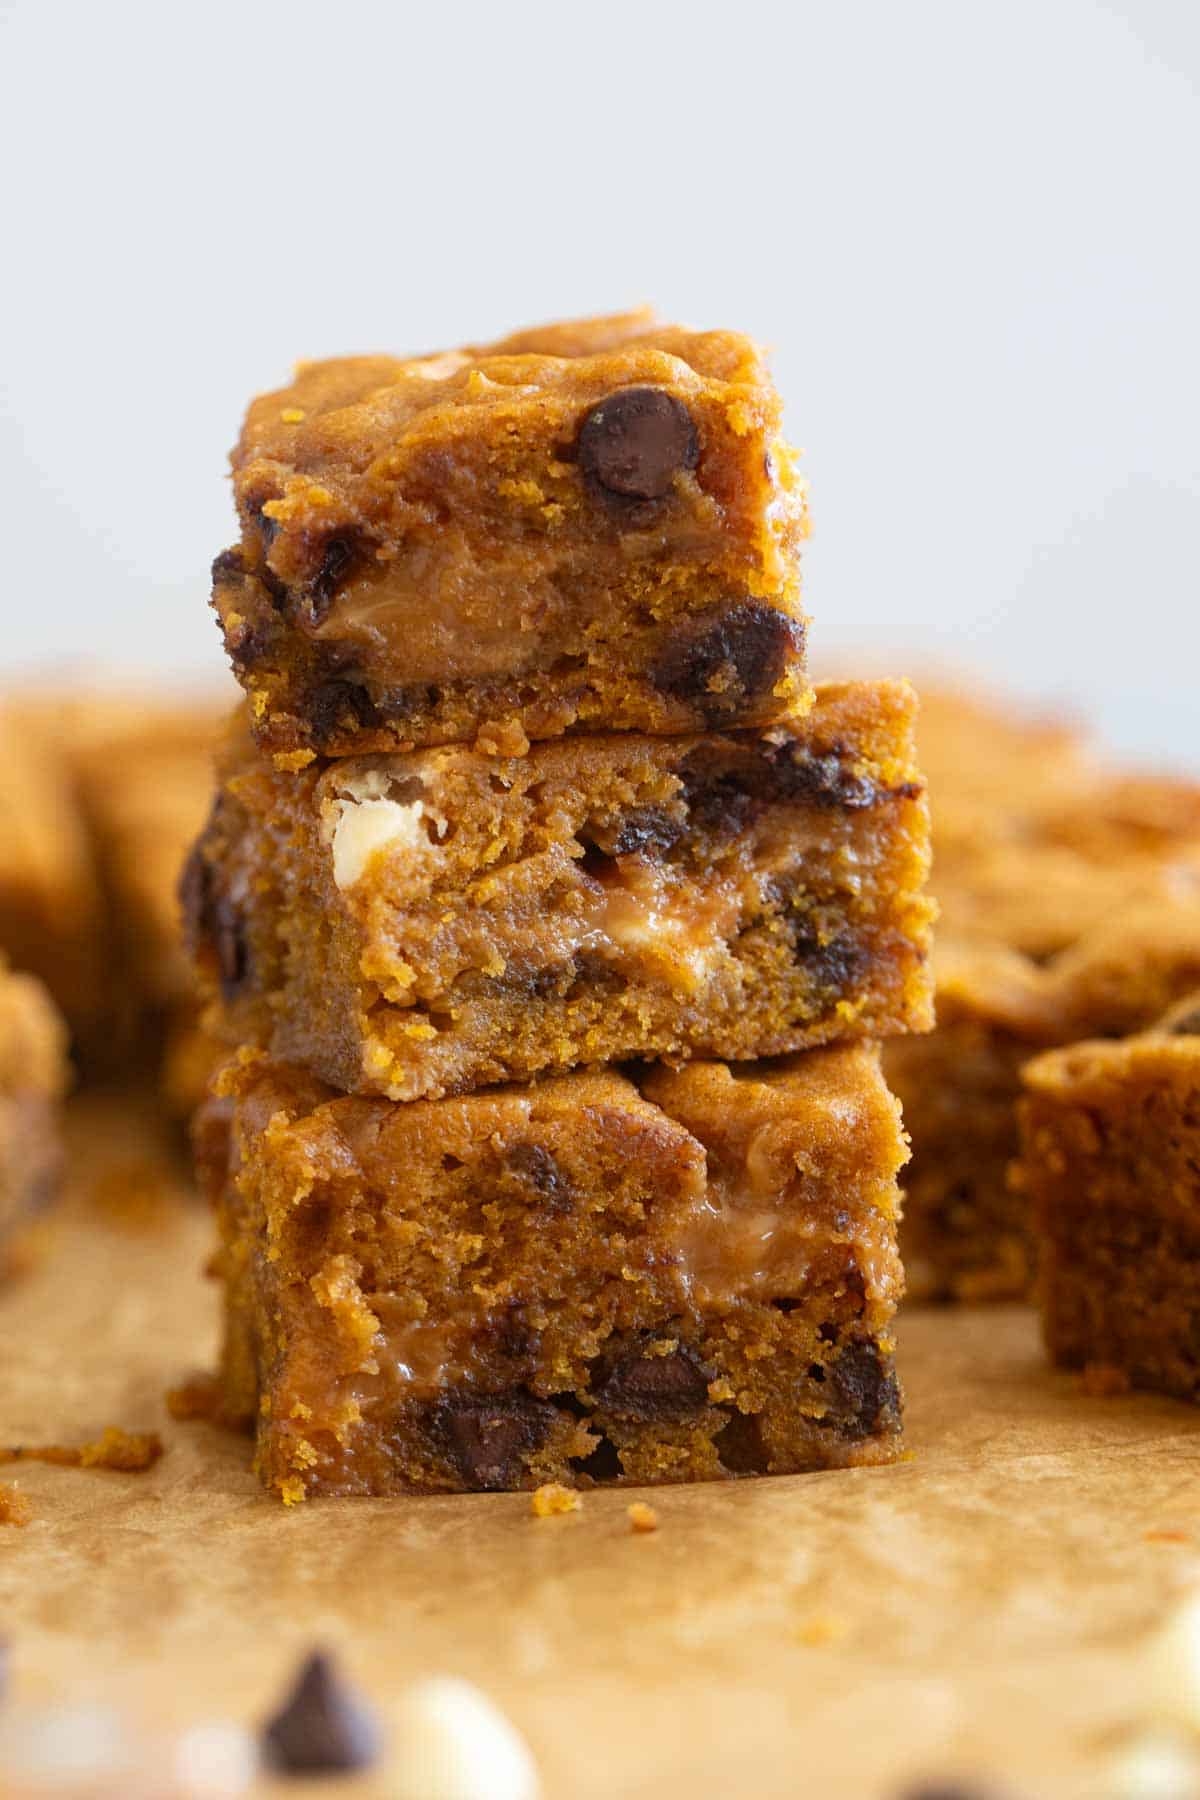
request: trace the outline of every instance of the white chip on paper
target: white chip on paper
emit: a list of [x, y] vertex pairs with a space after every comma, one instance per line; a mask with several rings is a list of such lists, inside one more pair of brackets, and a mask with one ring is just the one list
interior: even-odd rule
[[1097, 1800], [1194, 1800], [1200, 1789], [1200, 1763], [1190, 1742], [1181, 1736], [1165, 1733], [1141, 1735], [1114, 1754], [1088, 1791]]
[[432, 1678], [414, 1685], [403, 1697], [395, 1714], [393, 1800], [537, 1800], [541, 1788], [531, 1753], [511, 1722], [476, 1686], [459, 1678]]
[[179, 1783], [190, 1800], [232, 1800], [248, 1791], [257, 1777], [259, 1766], [257, 1741], [248, 1731], [231, 1723], [210, 1723], [193, 1727], [184, 1732], [178, 1743], [175, 1761]]
[[130, 1775], [139, 1771], [139, 1745], [117, 1711], [95, 1704], [10, 1713], [0, 1726], [0, 1775], [7, 1780], [23, 1779], [33, 1783], [55, 1783], [61, 1790], [66, 1783]]

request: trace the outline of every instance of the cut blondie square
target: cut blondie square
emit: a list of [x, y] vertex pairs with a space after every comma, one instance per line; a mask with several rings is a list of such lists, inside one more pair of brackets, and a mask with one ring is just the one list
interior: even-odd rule
[[0, 948], [14, 966], [39, 977], [53, 994], [78, 1037], [90, 1044], [102, 1034], [111, 996], [104, 901], [70, 766], [58, 747], [30, 731], [24, 712], [7, 703], [0, 707]]
[[376, 355], [300, 365], [292, 385], [253, 401], [232, 461], [242, 540], [214, 563], [214, 603], [234, 672], [249, 694], [259, 743], [291, 759], [462, 742], [505, 753], [572, 729], [671, 732], [778, 721], [808, 706], [797, 554], [808, 529], [805, 490], [780, 431], [780, 404], [760, 349], [735, 332], [684, 330], [641, 313], [534, 330], [497, 343], [408, 360]]
[[779, 1054], [847, 1036], [875, 1036], [929, 1026], [928, 814], [910, 743], [915, 696], [905, 682], [828, 686], [795, 731], [653, 738], [620, 733], [534, 745], [524, 757], [499, 759], [461, 748], [340, 761], [294, 773], [278, 771], [246, 742], [234, 749], [214, 813], [184, 878], [191, 933], [203, 971], [222, 999], [219, 1020], [231, 1043], [252, 1043], [342, 1089], [407, 1101], [572, 1067], [646, 1057], [735, 1059]]
[[52, 1200], [61, 1177], [63, 1156], [60, 1128], [60, 1104], [68, 1085], [67, 1029], [43, 985], [31, 975], [12, 972], [0, 958], [0, 1277], [11, 1271], [22, 1234]]
[[772, 1065], [697, 1064], [638, 1076], [590, 1071], [461, 1098], [403, 1104], [335, 1095], [308, 1076], [245, 1050], [225, 1069], [195, 1134], [199, 1170], [217, 1205], [227, 1322], [222, 1376], [227, 1414], [256, 1424], [258, 1471], [285, 1500], [328, 1495], [695, 1480], [889, 1462], [900, 1450], [900, 1401], [890, 1328], [904, 1278], [896, 1248], [897, 1172], [907, 1152], [898, 1112], [870, 1046], [837, 1046]]
[[1017, 1111], [1022, 1069], [1040, 1052], [1085, 1038], [1141, 1031], [1183, 994], [1200, 984], [1200, 904], [1164, 900], [1145, 903], [1094, 925], [1071, 946], [1043, 963], [997, 943], [950, 937], [940, 939], [936, 956], [938, 1029], [926, 1038], [897, 1038], [884, 1048], [884, 1068], [901, 1101], [915, 1151], [906, 1179], [902, 1242], [910, 1294], [918, 1299], [1005, 1300], [1028, 1296], [1035, 1268], [1027, 1198], [1009, 1179], [1018, 1146]]
[[1194, 993], [1151, 1031], [1120, 1041], [1085, 1041], [1042, 1055], [1025, 1066], [1018, 1181], [1031, 1206], [1034, 1232], [1040, 1251], [1040, 1291], [1046, 1346], [1056, 1364], [1086, 1369], [1089, 1380], [1102, 1392], [1126, 1386], [1151, 1389], [1195, 1401], [1200, 1395], [1200, 1000]]

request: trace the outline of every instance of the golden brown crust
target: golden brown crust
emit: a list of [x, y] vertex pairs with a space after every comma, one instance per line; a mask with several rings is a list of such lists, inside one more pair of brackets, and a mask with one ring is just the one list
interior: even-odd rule
[[223, 1374], [226, 1410], [257, 1420], [259, 1471], [288, 1500], [307, 1494], [691, 1479], [887, 1460], [898, 1450], [899, 1395], [892, 1369], [890, 1323], [903, 1281], [895, 1246], [896, 1176], [906, 1145], [874, 1051], [862, 1046], [817, 1053], [769, 1069], [654, 1072], [643, 1095], [619, 1074], [585, 1071], [532, 1086], [403, 1105], [334, 1095], [307, 1076], [244, 1051], [217, 1084], [231, 1139], [211, 1128], [199, 1144], [206, 1184], [218, 1195], [227, 1324]]

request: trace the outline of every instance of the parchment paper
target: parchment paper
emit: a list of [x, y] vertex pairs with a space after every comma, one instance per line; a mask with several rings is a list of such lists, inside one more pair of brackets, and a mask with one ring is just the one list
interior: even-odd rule
[[[0, 1527], [0, 1628], [13, 1641], [14, 1707], [99, 1697], [133, 1707], [163, 1730], [203, 1719], [260, 1717], [314, 1639], [332, 1646], [384, 1712], [408, 1678], [436, 1671], [473, 1679], [510, 1713], [537, 1752], [548, 1797], [825, 1796], [879, 1800], [918, 1775], [992, 1774], [1025, 1796], [1083, 1793], [1112, 1734], [1140, 1717], [1144, 1637], [1181, 1589], [1200, 1578], [1200, 1411], [1148, 1397], [1092, 1399], [1042, 1362], [1033, 1316], [1019, 1309], [912, 1312], [899, 1331], [912, 1460], [887, 1469], [653, 1491], [657, 1534], [629, 1531], [630, 1492], [589, 1492], [578, 1514], [535, 1520], [526, 1495], [311, 1503], [286, 1511], [251, 1478], [247, 1440], [167, 1418], [163, 1391], [212, 1359], [217, 1294], [199, 1275], [209, 1224], [181, 1178], [165, 1178], [160, 1130], [132, 1104], [76, 1104], [72, 1190], [45, 1260], [0, 1298], [0, 1440], [82, 1442], [108, 1424], [161, 1430], [168, 1452], [150, 1474], [126, 1475], [24, 1465], [11, 1470], [37, 1515], [26, 1528]], [[345, 1791], [386, 1795], [387, 1769]]]

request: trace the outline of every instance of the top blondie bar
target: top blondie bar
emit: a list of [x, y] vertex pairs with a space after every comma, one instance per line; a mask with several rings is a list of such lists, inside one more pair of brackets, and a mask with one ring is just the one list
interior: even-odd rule
[[242, 539], [214, 562], [214, 602], [234, 671], [249, 696], [259, 746], [292, 759], [465, 743], [506, 756], [572, 730], [636, 730], [655, 734], [775, 723], [809, 708], [797, 555], [808, 526], [805, 486], [780, 432], [781, 406], [760, 348], [741, 334], [667, 326], [647, 311], [543, 327], [488, 344], [411, 359], [369, 355], [301, 364], [291, 385], [252, 402], [231, 461]]

